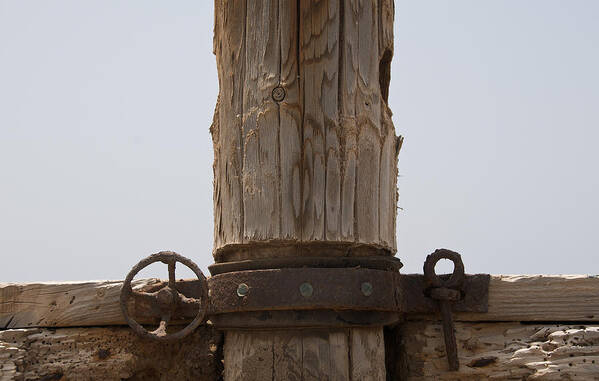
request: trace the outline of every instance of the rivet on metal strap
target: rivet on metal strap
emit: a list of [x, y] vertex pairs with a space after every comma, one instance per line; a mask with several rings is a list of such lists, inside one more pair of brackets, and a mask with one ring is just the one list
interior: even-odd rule
[[373, 292], [373, 287], [371, 283], [369, 282], [365, 282], [361, 284], [361, 290], [364, 296], [370, 296]]
[[240, 297], [246, 296], [247, 295], [249, 291], [249, 287], [247, 284], [243, 283], [242, 283], [238, 285], [237, 291], [237, 295]]
[[306, 282], [307, 283], [302, 283], [299, 288], [300, 292], [303, 297], [311, 297], [313, 293], [313, 288], [311, 284]]

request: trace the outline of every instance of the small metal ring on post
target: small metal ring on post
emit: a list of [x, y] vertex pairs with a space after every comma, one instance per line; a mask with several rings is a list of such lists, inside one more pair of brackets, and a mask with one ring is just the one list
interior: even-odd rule
[[284, 100], [286, 96], [286, 90], [281, 86], [276, 86], [272, 91], [271, 95], [274, 101], [275, 100], [276, 102], [280, 102]]
[[[126, 278], [121, 289], [120, 300], [120, 304], [123, 315], [126, 321], [137, 335], [160, 341], [171, 341], [183, 338], [191, 333], [203, 322], [208, 308], [208, 290], [207, 281], [204, 275], [197, 265], [191, 260], [176, 253], [168, 251], [163, 251], [149, 256], [136, 264], [129, 273]], [[167, 286], [156, 292], [152, 293], [136, 293], [152, 298], [159, 306], [162, 316], [159, 328], [154, 331], [148, 331], [136, 321], [130, 317], [127, 304], [129, 299], [134, 292], [131, 287], [131, 282], [138, 272], [149, 265], [156, 262], [162, 262], [169, 265], [169, 281]], [[175, 265], [176, 261], [182, 263], [192, 270], [200, 281], [200, 289], [199, 309], [197, 314], [191, 323], [181, 330], [172, 334], [166, 334], [166, 328], [178, 303], [186, 303], [191, 302], [195, 303], [196, 299], [189, 299], [182, 295], [176, 290], [175, 283]]]
[[[425, 279], [429, 287], [433, 287], [437, 288], [441, 287], [453, 289], [461, 289], [464, 283], [465, 275], [464, 265], [461, 258], [460, 254], [446, 249], [437, 249], [434, 253], [428, 255], [424, 265], [424, 273]], [[440, 259], [447, 259], [453, 262], [454, 266], [454, 270], [449, 279], [445, 280], [438, 276], [435, 271], [435, 267]]]

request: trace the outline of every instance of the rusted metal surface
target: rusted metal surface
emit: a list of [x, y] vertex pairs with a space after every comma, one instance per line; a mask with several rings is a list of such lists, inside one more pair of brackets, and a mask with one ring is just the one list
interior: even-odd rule
[[304, 257], [282, 258], [276, 258], [249, 260], [233, 262], [216, 263], [208, 267], [212, 275], [216, 275], [231, 272], [254, 270], [291, 268], [365, 268], [377, 270], [393, 271], [398, 272], [403, 265], [399, 259], [395, 257], [381, 256], [372, 256], [368, 257]]
[[[426, 294], [431, 292], [427, 289], [426, 282], [423, 275], [417, 274], [401, 275], [400, 277], [400, 287], [403, 293], [403, 300], [402, 311], [408, 314], [428, 314], [438, 312], [437, 302]], [[488, 312], [488, 303], [490, 275], [486, 274], [465, 275], [461, 299], [455, 302], [452, 308], [454, 312], [468, 312], [483, 313]], [[440, 278], [449, 278], [449, 275], [439, 275]]]
[[[427, 296], [424, 275], [398, 275], [398, 287], [400, 291], [400, 304], [397, 308], [397, 312], [409, 315], [438, 313], [438, 303], [433, 299]], [[466, 275], [465, 279], [462, 299], [455, 302], [452, 308], [454, 312], [472, 312], [483, 313], [488, 311], [488, 295], [490, 276], [486, 274], [478, 274], [476, 275]], [[160, 313], [155, 304], [134, 295], [134, 306], [131, 310], [132, 314], [139, 320], [145, 321], [149, 318], [160, 319]], [[177, 291], [188, 298], [199, 298], [201, 285], [199, 280], [183, 280], [175, 282]], [[196, 306], [191, 305], [178, 305], [170, 324], [179, 324], [187, 322], [193, 319], [197, 312]], [[155, 292], [166, 286], [166, 281], [143, 289], [144, 292]], [[208, 314], [212, 320], [213, 315], [222, 314], [217, 305], [212, 305]], [[212, 289], [212, 278], [208, 278], [208, 284]], [[359, 294], [363, 292], [360, 284]], [[444, 275], [439, 276], [443, 279], [448, 277]], [[338, 282], [334, 278], [330, 282]], [[236, 296], [238, 290], [234, 289]], [[213, 301], [214, 296], [209, 297]], [[229, 306], [224, 309], [230, 310]]]
[[[441, 313], [446, 352], [450, 370], [455, 371], [459, 370], [459, 365], [458, 352], [455, 334], [455, 328], [452, 315], [452, 303], [460, 299], [465, 280], [464, 267], [461, 257], [458, 253], [444, 249], [440, 249], [427, 256], [424, 266], [424, 276], [429, 296], [438, 302], [439, 308]], [[452, 261], [454, 265], [454, 270], [450, 277], [445, 279], [438, 276], [435, 271], [435, 267], [440, 259], [447, 259]]]
[[[125, 317], [135, 331], [145, 336], [167, 339], [181, 337], [194, 329], [189, 327], [173, 335], [166, 335], [166, 324], [175, 325], [192, 321], [191, 327], [199, 325], [204, 315], [209, 316], [211, 323], [220, 328], [238, 328], [242, 329], [294, 327], [298, 328], [379, 326], [395, 324], [411, 314], [441, 313], [446, 319], [450, 310], [462, 312], [487, 312], [490, 275], [482, 274], [465, 276], [459, 254], [443, 249], [426, 258], [425, 271], [428, 277], [421, 275], [400, 275], [398, 271], [401, 266], [399, 260], [388, 258], [325, 258], [321, 257], [246, 261], [212, 265], [211, 271], [217, 274], [207, 280], [193, 262], [174, 253], [166, 252], [155, 254], [140, 262], [128, 276], [122, 294], [122, 305], [126, 306], [128, 297], [133, 297], [133, 314], [140, 322], [153, 320], [160, 326], [156, 331], [148, 332], [130, 317], [128, 309], [123, 307]], [[130, 290], [130, 281], [140, 269], [158, 260], [169, 265], [169, 281], [152, 285], [137, 293]], [[177, 261], [184, 263], [196, 273], [198, 280], [175, 281], [174, 266]], [[434, 270], [435, 264], [443, 257], [455, 261], [455, 274], [437, 276]], [[451, 309], [439, 305], [451, 303]], [[232, 271], [243, 267], [246, 271]]]
[[211, 315], [210, 320], [217, 329], [261, 329], [298, 328], [345, 328], [389, 326], [401, 322], [401, 314], [396, 312], [378, 311], [357, 311], [345, 310], [340, 311], [324, 310], [267, 311], [243, 312]]
[[[211, 314], [254, 311], [309, 310], [322, 309], [364, 311], [382, 311], [397, 312], [401, 303], [401, 290], [398, 286], [399, 282], [399, 274], [394, 272], [356, 268], [341, 269], [337, 268], [300, 268], [294, 269], [260, 270], [226, 273], [211, 277], [208, 282], [210, 290]], [[241, 295], [237, 292], [241, 284], [248, 286], [247, 292]], [[368, 296], [363, 292], [363, 288], [369, 288]]]
[[[134, 266], [127, 276], [122, 287], [120, 300], [121, 308], [125, 319], [134, 332], [143, 337], [161, 341], [169, 341], [181, 339], [194, 331], [204, 320], [207, 311], [208, 301], [208, 291], [206, 279], [201, 271], [194, 262], [174, 252], [159, 252], [144, 259]], [[152, 292], [145, 292], [133, 291], [131, 287], [131, 281], [140, 270], [155, 262], [162, 262], [168, 265], [169, 282], [162, 288]], [[153, 331], [148, 331], [130, 316], [128, 308], [128, 301], [133, 294], [137, 303], [140, 299], [142, 304], [146, 305], [154, 315], [161, 316], [158, 328]], [[178, 291], [175, 273], [176, 262], [182, 263], [191, 269], [198, 278], [194, 297], [188, 297]], [[191, 322], [181, 330], [174, 333], [167, 333], [167, 325], [177, 316], [177, 310], [184, 306], [193, 307], [196, 311], [195, 316]]]

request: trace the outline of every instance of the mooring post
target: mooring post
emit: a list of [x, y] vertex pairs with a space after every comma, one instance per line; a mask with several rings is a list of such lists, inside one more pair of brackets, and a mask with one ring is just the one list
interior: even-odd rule
[[[217, 60], [220, 91], [211, 130], [214, 144], [214, 258], [217, 265], [235, 264], [232, 268], [247, 265], [271, 268], [297, 260], [322, 262], [322, 258], [392, 257], [396, 251], [397, 159], [402, 140], [396, 136], [387, 102], [390, 64], [393, 52], [394, 0], [215, 0], [214, 52]], [[385, 380], [383, 329], [379, 326], [363, 328], [297, 328], [291, 318], [288, 327], [271, 330], [227, 330], [224, 350], [225, 380]], [[305, 298], [322, 291], [307, 282], [299, 282], [297, 293]], [[379, 292], [365, 284], [355, 291], [357, 298]], [[238, 292], [240, 298], [252, 291], [252, 284], [242, 284]]]

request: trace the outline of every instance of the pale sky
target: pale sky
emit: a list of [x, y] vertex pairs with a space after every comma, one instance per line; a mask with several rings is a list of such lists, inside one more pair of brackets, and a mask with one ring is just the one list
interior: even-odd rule
[[[25, 281], [123, 279], [135, 262], [156, 251], [171, 249], [194, 260], [204, 270], [212, 261], [212, 145], [209, 130], [218, 89], [212, 45], [213, 1], [204, 0], [154, 1], [149, 0], [0, 0], [0, 281]], [[421, 272], [425, 256], [440, 246], [461, 252], [469, 273], [599, 273], [598, 259], [599, 237], [599, 150], [599, 0], [396, 0], [396, 49], [392, 69], [390, 103], [397, 132], [406, 137], [399, 163], [398, 256], [404, 261], [404, 273]], [[154, 267], [142, 275], [166, 277], [166, 268]]]

